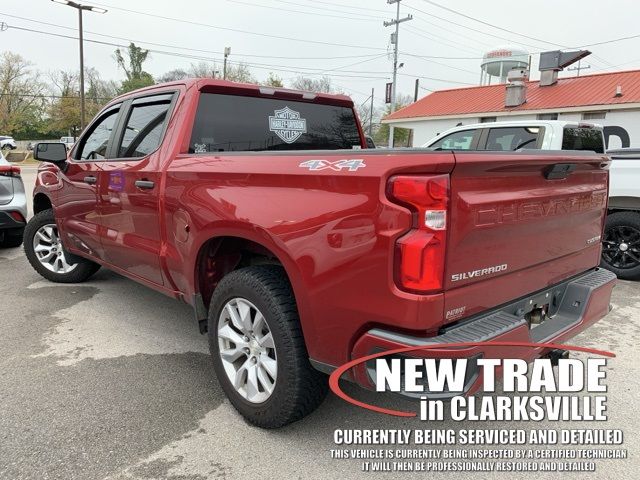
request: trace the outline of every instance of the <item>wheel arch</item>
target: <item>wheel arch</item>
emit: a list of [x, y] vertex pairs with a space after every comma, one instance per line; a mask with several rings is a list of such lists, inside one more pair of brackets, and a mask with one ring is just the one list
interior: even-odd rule
[[229, 273], [240, 268], [253, 265], [268, 264], [281, 265], [292, 288], [299, 314], [303, 333], [310, 328], [310, 308], [300, 271], [295, 261], [270, 237], [253, 235], [247, 232], [225, 231], [218, 235], [210, 236], [200, 242], [193, 270], [194, 293], [201, 298], [204, 308], [208, 311], [212, 294], [220, 280]]
[[635, 211], [640, 212], [640, 197], [626, 196], [615, 196], [609, 197], [608, 204], [608, 214], [614, 213], [620, 211]]
[[39, 192], [34, 196], [33, 201], [33, 211], [34, 215], [48, 209], [52, 209], [53, 205], [49, 196], [43, 193]]

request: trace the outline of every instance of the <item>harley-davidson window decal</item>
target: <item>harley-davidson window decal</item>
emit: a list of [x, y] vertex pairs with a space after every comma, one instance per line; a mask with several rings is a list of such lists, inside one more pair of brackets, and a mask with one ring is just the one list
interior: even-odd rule
[[300, 138], [301, 135], [307, 133], [306, 123], [306, 119], [300, 118], [300, 113], [293, 110], [288, 107], [285, 107], [274, 111], [274, 116], [269, 116], [269, 129], [273, 132], [286, 143], [289, 144], [293, 143]]

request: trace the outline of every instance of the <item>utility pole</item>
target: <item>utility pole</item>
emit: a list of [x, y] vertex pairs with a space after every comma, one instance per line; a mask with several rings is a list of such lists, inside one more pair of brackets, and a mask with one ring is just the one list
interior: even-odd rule
[[414, 101], [415, 102], [419, 101], [418, 100], [419, 92], [419, 83], [420, 79], [418, 77], [415, 82]]
[[229, 47], [225, 47], [224, 51], [224, 55], [223, 74], [223, 79], [226, 80], [227, 78], [227, 59], [231, 52], [231, 48]]
[[581, 76], [580, 75], [581, 70], [591, 69], [591, 65], [585, 66], [586, 67], [581, 67], [581, 60], [579, 60], [577, 66], [576, 67], [568, 68], [567, 71], [577, 71], [577, 77]]
[[107, 13], [106, 9], [89, 5], [85, 5], [69, 0], [51, 0], [54, 2], [69, 6], [78, 10], [79, 22], [79, 45], [80, 67], [80, 130], [82, 131], [85, 126], [85, 99], [84, 76], [84, 65], [83, 42], [83, 11], [87, 10], [97, 13]]
[[[404, 18], [400, 18], [400, 4], [401, 0], [387, 0], [387, 4], [396, 4], [396, 16], [395, 20], [387, 21], [383, 22], [384, 27], [395, 26], [395, 33], [392, 34], [392, 44], [394, 45], [393, 64], [392, 94], [391, 103], [391, 114], [395, 111], [396, 104], [397, 82], [399, 34], [399, 27], [400, 23], [413, 19], [412, 15], [408, 15]], [[393, 148], [394, 128], [391, 123], [389, 126], [389, 142], [388, 144], [389, 148]]]
[[370, 113], [369, 132], [369, 136], [372, 137], [373, 118], [374, 110], [374, 88], [372, 88], [371, 98], [370, 105]]

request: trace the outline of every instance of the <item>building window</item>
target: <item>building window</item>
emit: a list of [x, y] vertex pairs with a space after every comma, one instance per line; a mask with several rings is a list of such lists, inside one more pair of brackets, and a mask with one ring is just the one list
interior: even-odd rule
[[494, 117], [481, 117], [480, 119], [480, 123], [488, 123], [495, 122], [497, 121], [497, 117], [493, 116]]
[[585, 120], [601, 120], [606, 118], [606, 112], [604, 111], [598, 111], [596, 112], [584, 112], [582, 115], [582, 119]]
[[558, 120], [558, 113], [548, 113], [544, 114], [538, 114], [537, 116], [537, 120]]

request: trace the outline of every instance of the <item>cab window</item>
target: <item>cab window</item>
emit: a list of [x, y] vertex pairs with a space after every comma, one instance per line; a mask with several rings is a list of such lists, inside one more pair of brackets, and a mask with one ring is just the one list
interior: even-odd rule
[[119, 108], [114, 108], [101, 117], [91, 128], [87, 135], [82, 139], [80, 147], [74, 158], [84, 160], [101, 160], [106, 158], [108, 145], [110, 139], [118, 117]]
[[515, 151], [521, 149], [540, 149], [540, 144], [539, 140], [543, 132], [542, 127], [505, 127], [501, 128], [491, 128], [488, 134], [485, 150], [494, 151]]
[[472, 147], [474, 136], [477, 130], [466, 130], [452, 133], [438, 140], [431, 145], [430, 148], [436, 150], [470, 150]]
[[140, 99], [133, 103], [124, 130], [117, 154], [118, 158], [134, 158], [143, 157], [155, 151], [160, 145], [165, 127], [171, 102], [171, 96], [164, 95], [160, 97], [150, 97], [147, 99]]

